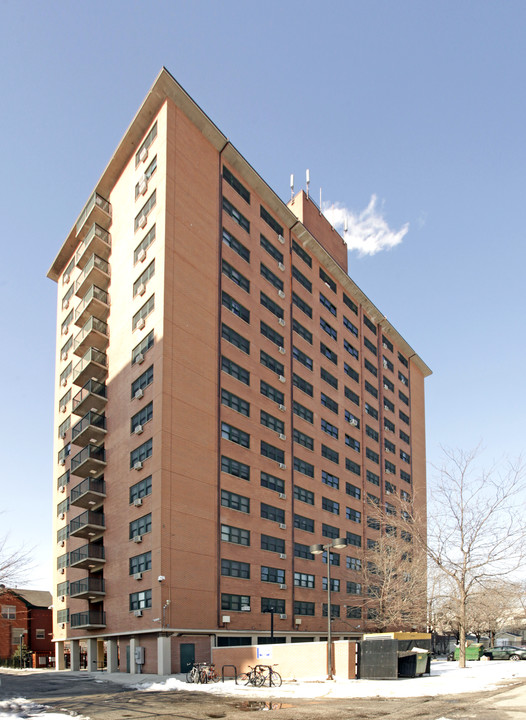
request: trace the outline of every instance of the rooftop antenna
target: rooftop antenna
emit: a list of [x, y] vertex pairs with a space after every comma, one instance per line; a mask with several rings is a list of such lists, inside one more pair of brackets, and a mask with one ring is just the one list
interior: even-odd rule
[[322, 189], [320, 186], [320, 198], [319, 205], [320, 213], [322, 210]]
[[347, 217], [345, 217], [344, 222], [344, 237], [347, 234], [348, 230], [348, 222]]
[[306, 171], [306, 192], [307, 200], [309, 197], [309, 193], [310, 175], [310, 171], [308, 168]]
[[291, 197], [291, 201], [293, 200], [294, 196], [294, 176], [292, 173], [290, 176], [290, 181]]

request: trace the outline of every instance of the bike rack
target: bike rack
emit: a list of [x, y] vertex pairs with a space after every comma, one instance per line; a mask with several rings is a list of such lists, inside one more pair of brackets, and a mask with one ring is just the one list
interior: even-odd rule
[[234, 669], [234, 676], [236, 686], [237, 684], [237, 667], [234, 665], [223, 665], [222, 668], [222, 681], [224, 684], [225, 680], [225, 668], [229, 668], [229, 667]]

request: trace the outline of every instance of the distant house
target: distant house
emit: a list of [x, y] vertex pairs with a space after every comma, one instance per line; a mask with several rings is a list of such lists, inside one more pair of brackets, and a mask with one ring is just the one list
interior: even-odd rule
[[45, 666], [54, 655], [54, 647], [51, 641], [52, 637], [52, 597], [50, 592], [29, 589], [11, 588], [0, 586], [0, 661], [11, 658], [20, 645], [22, 636], [22, 643], [32, 655], [32, 663], [34, 667]]

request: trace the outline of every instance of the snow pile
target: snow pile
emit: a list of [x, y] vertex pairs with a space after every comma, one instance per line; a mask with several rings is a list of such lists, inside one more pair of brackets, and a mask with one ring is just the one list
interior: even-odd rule
[[[63, 713], [46, 713], [46, 706], [34, 703], [23, 698], [13, 698], [4, 701], [0, 701], [0, 720], [6, 719], [21, 718], [28, 720], [71, 720], [71, 715]], [[75, 715], [75, 720], [90, 720], [83, 716]]]
[[466, 693], [494, 689], [500, 684], [506, 684], [519, 679], [526, 679], [526, 662], [492, 661], [487, 663], [475, 662], [468, 663], [466, 669], [460, 669], [456, 663], [437, 661], [431, 663], [431, 675], [414, 678], [401, 678], [397, 680], [360, 680], [336, 679], [336, 681], [298, 681], [284, 682], [280, 688], [256, 688], [252, 686], [238, 685], [232, 680], [215, 684], [189, 684], [182, 675], [151, 683], [145, 682], [130, 687], [146, 692], [167, 692], [171, 691], [202, 692], [221, 695], [231, 695], [265, 699], [294, 697], [303, 698], [329, 697], [336, 698], [359, 697], [411, 697]]

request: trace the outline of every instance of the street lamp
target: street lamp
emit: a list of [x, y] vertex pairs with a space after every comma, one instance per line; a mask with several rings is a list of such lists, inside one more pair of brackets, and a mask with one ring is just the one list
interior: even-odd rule
[[333, 680], [332, 647], [331, 618], [331, 600], [330, 551], [332, 549], [341, 549], [347, 546], [347, 538], [341, 537], [335, 539], [331, 542], [326, 544], [315, 544], [310, 546], [309, 550], [312, 555], [321, 554], [327, 550], [327, 582], [328, 604], [327, 610], [328, 626], [327, 657], [328, 675], [327, 680]]
[[271, 644], [273, 643], [274, 637], [274, 616], [275, 610], [274, 606], [270, 606], [262, 611], [264, 613], [270, 613], [271, 615], [271, 623], [270, 636]]

